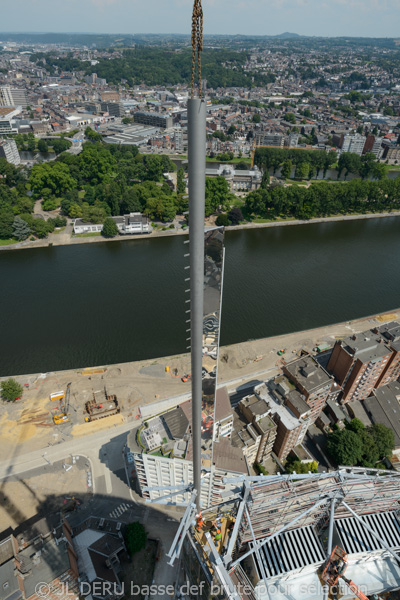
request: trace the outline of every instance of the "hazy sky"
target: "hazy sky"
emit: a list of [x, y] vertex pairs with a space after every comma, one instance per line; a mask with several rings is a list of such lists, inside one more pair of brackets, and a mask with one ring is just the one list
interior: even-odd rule
[[[279, 34], [287, 31], [306, 35], [388, 37], [400, 36], [400, 0], [203, 0], [205, 19], [205, 33], [222, 34]], [[0, 31], [127, 33], [189, 33], [193, 0], [0, 0]]]

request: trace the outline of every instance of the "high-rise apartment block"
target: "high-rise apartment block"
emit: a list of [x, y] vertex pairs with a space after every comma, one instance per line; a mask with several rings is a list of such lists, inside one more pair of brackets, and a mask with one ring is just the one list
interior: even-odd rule
[[392, 355], [388, 362], [386, 367], [378, 381], [377, 387], [383, 386], [395, 381], [400, 378], [400, 324], [396, 322], [391, 322], [373, 330], [373, 332], [381, 334], [386, 344], [392, 351]]
[[306, 404], [310, 407], [311, 411], [310, 416], [311, 422], [315, 422], [321, 412], [330, 393], [334, 383], [333, 379], [317, 361], [313, 356], [309, 355], [295, 360], [283, 366], [283, 371], [304, 397]]
[[242, 399], [238, 406], [240, 414], [236, 419], [236, 441], [232, 442], [241, 447], [250, 465], [256, 464], [262, 464], [265, 459], [269, 457], [273, 449], [277, 433], [277, 425], [271, 417], [271, 407], [263, 400], [259, 399], [253, 395]]
[[0, 107], [14, 107], [21, 106], [22, 108], [26, 108], [28, 104], [26, 91], [23, 89], [15, 88], [11, 88], [11, 86], [4, 85], [0, 87]]
[[[281, 399], [277, 390], [277, 385], [273, 384], [268, 387], [266, 384], [260, 384], [254, 388], [254, 396], [248, 400], [248, 404], [254, 406], [254, 411], [260, 410], [254, 398], [263, 403], [262, 405], [268, 407], [267, 415], [273, 420], [277, 427], [275, 439], [273, 445], [273, 451], [279, 459], [285, 459], [293, 448], [302, 443], [310, 421], [309, 417], [310, 413], [308, 406], [304, 407], [308, 410], [300, 409], [291, 410], [299, 399], [293, 400], [291, 409], [287, 403], [282, 403]], [[249, 410], [244, 405], [243, 410]]]
[[350, 135], [351, 134], [346, 134], [343, 139], [342, 147], [341, 148], [342, 152], [349, 152], [357, 154], [360, 156], [363, 154], [364, 146], [366, 141], [366, 137], [358, 134]]
[[[336, 342], [327, 366], [328, 371], [334, 375], [337, 381], [343, 388], [342, 402], [346, 403], [355, 400], [361, 400], [367, 398], [373, 389], [379, 386], [382, 382], [386, 382], [386, 375], [389, 364], [393, 365], [390, 372], [395, 374], [399, 358], [393, 359], [394, 352], [380, 332], [366, 331]], [[390, 342], [395, 344], [397, 346], [396, 342]]]
[[7, 162], [17, 166], [21, 163], [20, 157], [16, 143], [14, 140], [0, 140], [0, 158], [5, 158]]

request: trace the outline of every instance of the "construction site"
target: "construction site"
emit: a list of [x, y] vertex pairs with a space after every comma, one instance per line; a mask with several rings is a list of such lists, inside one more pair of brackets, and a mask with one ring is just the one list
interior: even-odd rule
[[369, 600], [399, 598], [400, 578], [400, 523], [399, 519], [400, 475], [394, 472], [342, 467], [336, 472], [316, 474], [237, 478], [238, 495], [235, 501], [215, 506], [198, 514], [195, 503], [195, 492], [182, 520], [175, 543], [170, 550], [171, 564], [180, 556], [193, 585], [201, 586], [203, 593], [199, 597], [206, 598], [218, 589], [222, 596], [234, 600], [244, 599], [259, 600], [326, 600], [335, 598]]

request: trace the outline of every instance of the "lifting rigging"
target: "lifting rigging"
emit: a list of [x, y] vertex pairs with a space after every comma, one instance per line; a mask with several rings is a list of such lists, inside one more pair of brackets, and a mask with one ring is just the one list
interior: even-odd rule
[[191, 94], [192, 99], [195, 94], [195, 81], [196, 59], [196, 55], [197, 53], [198, 81], [198, 95], [200, 99], [202, 97], [201, 82], [201, 53], [203, 49], [203, 12], [201, 2], [201, 0], [194, 0], [192, 19], [192, 71]]

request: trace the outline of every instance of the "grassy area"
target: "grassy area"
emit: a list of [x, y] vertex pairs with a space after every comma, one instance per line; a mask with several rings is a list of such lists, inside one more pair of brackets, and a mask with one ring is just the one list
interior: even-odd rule
[[228, 161], [222, 161], [216, 158], [211, 158], [207, 156], [206, 158], [206, 162], [218, 163], [227, 164], [236, 164], [242, 162], [247, 163], [250, 167], [251, 162], [250, 158], [246, 157], [238, 158], [234, 158]]
[[85, 237], [97, 237], [101, 236], [101, 233], [99, 232], [86, 232], [88, 233], [74, 234], [73, 233], [72, 238]]
[[65, 230], [65, 227], [63, 227], [55, 229], [52, 233], [54, 234], [58, 234]]
[[302, 181], [290, 179], [285, 179], [285, 183], [289, 185], [301, 186], [305, 186], [310, 182], [302, 180], [300, 180]]
[[0, 246], [5, 246], [14, 244], [18, 242], [18, 240], [13, 239], [5, 240], [1, 240], [0, 238]]

